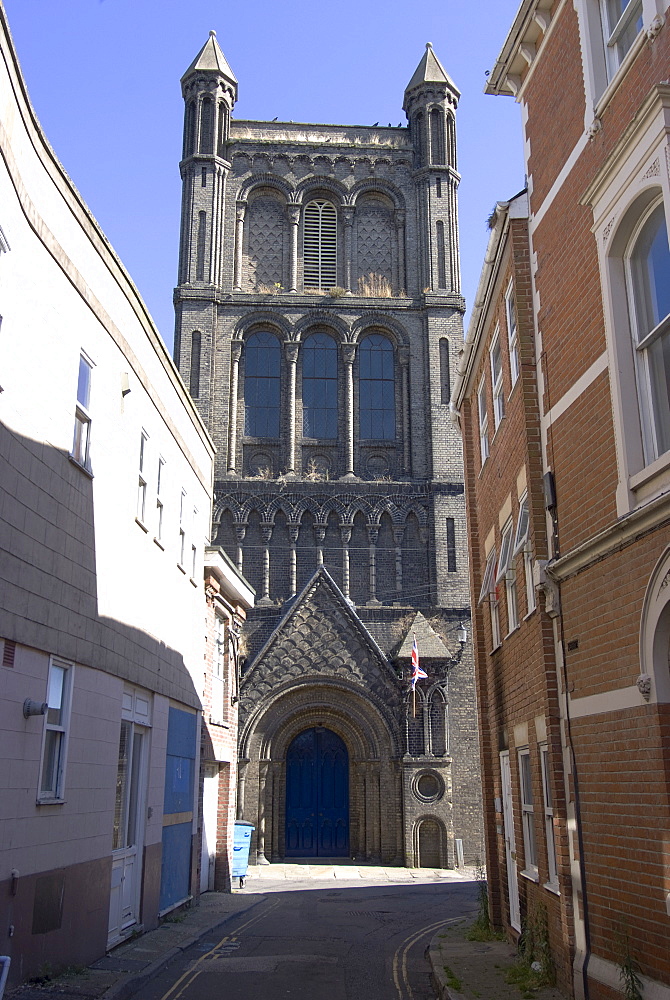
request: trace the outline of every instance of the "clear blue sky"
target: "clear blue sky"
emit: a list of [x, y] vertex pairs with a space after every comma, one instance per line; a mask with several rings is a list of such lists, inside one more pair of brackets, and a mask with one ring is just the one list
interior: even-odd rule
[[449, 0], [342, 0], [338, 3], [288, 0], [281, 4], [260, 0], [255, 4], [210, 0], [3, 0], [31, 99], [50, 142], [137, 285], [169, 347], [173, 338], [172, 291], [176, 280], [180, 201], [179, 161], [181, 149], [183, 109], [179, 80], [213, 28], [240, 85], [234, 117], [346, 124], [404, 123], [403, 93], [429, 41], [462, 93], [457, 119], [459, 154], [461, 251], [464, 294], [470, 311], [488, 238], [485, 221], [496, 201], [509, 198], [524, 186], [520, 111], [512, 98], [483, 96], [486, 69], [492, 68], [516, 13], [518, 0], [482, 0], [457, 4]]

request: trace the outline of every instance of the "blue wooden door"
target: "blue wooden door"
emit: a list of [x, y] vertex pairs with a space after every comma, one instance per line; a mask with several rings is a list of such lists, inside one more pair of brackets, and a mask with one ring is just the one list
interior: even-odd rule
[[287, 753], [286, 802], [286, 857], [349, 857], [348, 753], [342, 740], [333, 732], [320, 726], [300, 733], [292, 742]]

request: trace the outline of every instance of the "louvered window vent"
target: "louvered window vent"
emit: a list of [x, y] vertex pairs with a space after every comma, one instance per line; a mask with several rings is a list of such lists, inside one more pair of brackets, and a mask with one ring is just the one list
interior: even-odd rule
[[326, 289], [337, 285], [337, 215], [335, 207], [325, 200], [314, 200], [306, 206], [304, 218], [304, 288], [313, 288]]

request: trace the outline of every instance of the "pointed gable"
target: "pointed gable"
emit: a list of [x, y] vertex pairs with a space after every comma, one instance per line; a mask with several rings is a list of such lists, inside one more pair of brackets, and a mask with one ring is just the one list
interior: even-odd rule
[[460, 92], [444, 69], [434, 52], [431, 43], [427, 43], [425, 52], [415, 72], [406, 89], [405, 93], [427, 84], [441, 84], [447, 87], [460, 96]]
[[443, 641], [434, 630], [421, 612], [418, 612], [398, 652], [397, 658], [410, 659], [415, 634], [420, 659], [444, 659], [451, 656]]
[[362, 686], [387, 706], [398, 700], [398, 680], [396, 672], [357, 614], [354, 607], [344, 596], [322, 565], [295, 600], [258, 653], [242, 679], [243, 697], [243, 715], [253, 701], [257, 701], [281, 686], [301, 682], [332, 679]]
[[224, 77], [231, 83], [237, 86], [237, 81], [217, 41], [215, 31], [211, 30], [208, 39], [183, 76], [182, 81], [193, 73], [200, 72], [215, 73]]

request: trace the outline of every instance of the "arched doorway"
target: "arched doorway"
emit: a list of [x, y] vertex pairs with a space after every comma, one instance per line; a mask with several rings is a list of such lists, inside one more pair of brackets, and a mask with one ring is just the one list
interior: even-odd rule
[[349, 764], [347, 748], [341, 738], [329, 729], [319, 726], [304, 731], [294, 738], [288, 749], [286, 759], [286, 857], [349, 857]]

